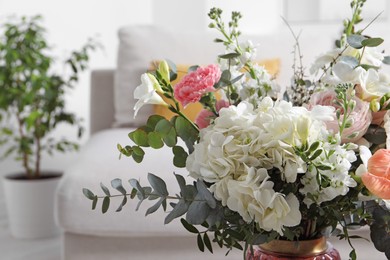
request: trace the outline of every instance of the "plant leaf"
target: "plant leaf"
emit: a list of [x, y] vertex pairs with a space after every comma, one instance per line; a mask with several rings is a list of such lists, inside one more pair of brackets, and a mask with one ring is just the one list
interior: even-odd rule
[[231, 59], [236, 58], [242, 56], [238, 53], [230, 53], [226, 54], [220, 55], [218, 57], [222, 59]]
[[91, 200], [94, 200], [95, 198], [95, 194], [93, 192], [86, 188], [83, 188], [82, 190], [85, 197], [86, 197]]
[[212, 247], [211, 242], [207, 234], [208, 233], [204, 233], [203, 240], [205, 245], [210, 252], [213, 253], [213, 251]]
[[186, 213], [188, 209], [188, 205], [185, 201], [184, 199], [180, 199], [178, 203], [176, 204], [172, 210], [167, 216], [164, 221], [164, 224], [168, 224], [169, 223], [176, 218], [177, 218], [181, 216]]
[[[118, 190], [121, 194], [125, 195], [126, 193], [126, 191], [122, 185], [122, 180], [118, 178], [111, 180], [111, 185], [114, 189]], [[108, 196], [111, 196], [107, 194], [105, 194]]]
[[161, 199], [157, 201], [152, 207], [148, 208], [145, 214], [145, 216], [146, 216], [153, 213], [158, 210], [158, 208], [161, 206], [162, 202], [166, 199], [164, 198], [159, 198]]
[[155, 149], [159, 149], [163, 147], [164, 146], [164, 142], [162, 141], [162, 137], [160, 133], [158, 132], [152, 132], [148, 133], [148, 142], [150, 146], [151, 147]]
[[139, 183], [138, 180], [134, 179], [130, 179], [129, 182], [131, 186], [137, 190], [137, 194], [140, 198], [140, 200], [144, 200], [146, 198], [144, 190]]
[[360, 43], [364, 46], [367, 47], [376, 47], [383, 43], [385, 41], [381, 38], [369, 38], [364, 40]]
[[185, 229], [191, 233], [199, 233], [198, 229], [192, 225], [187, 222], [184, 218], [180, 218], [182, 219], [180, 220]]
[[98, 198], [99, 197], [95, 196], [92, 203], [92, 210], [95, 210], [97, 205], [98, 199]]
[[347, 43], [352, 47], [356, 49], [359, 49], [363, 47], [362, 42], [364, 40], [368, 38], [361, 35], [353, 34], [347, 37]]
[[198, 180], [196, 183], [196, 187], [200, 198], [205, 200], [210, 208], [214, 209], [216, 206], [216, 201], [214, 197], [202, 180]]
[[151, 173], [148, 173], [148, 180], [151, 185], [155, 191], [156, 192], [160, 195], [163, 196], [167, 196], [169, 195], [165, 182], [159, 177]]
[[117, 209], [116, 212], [120, 212], [125, 204], [127, 203], [127, 198], [126, 194], [123, 198], [122, 202], [121, 203]]
[[109, 207], [110, 203], [110, 197], [106, 196], [107, 197], [104, 197], [102, 205], [102, 212], [103, 214], [106, 213]]
[[201, 252], [204, 252], [204, 242], [203, 242], [201, 234], [199, 233], [197, 236], [197, 243], [198, 247]]
[[109, 191], [107, 187], [101, 182], [100, 184], [101, 188], [106, 195], [107, 196], [111, 196]]

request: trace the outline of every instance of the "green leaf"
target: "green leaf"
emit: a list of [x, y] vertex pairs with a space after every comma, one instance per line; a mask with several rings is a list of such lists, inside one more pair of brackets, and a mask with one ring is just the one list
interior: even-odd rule
[[148, 142], [150, 146], [151, 147], [155, 149], [159, 149], [163, 147], [164, 146], [164, 142], [162, 140], [161, 134], [157, 132], [151, 132], [149, 133], [148, 134]]
[[321, 149], [317, 150], [316, 150], [312, 156], [310, 158], [311, 161], [315, 160], [316, 158], [322, 154], [323, 150]]
[[137, 195], [140, 196], [140, 200], [144, 200], [146, 198], [144, 190], [139, 183], [138, 180], [134, 179], [130, 179], [129, 182], [131, 186], [137, 190]]
[[309, 150], [308, 149], [309, 153], [313, 153], [316, 149], [317, 151], [318, 146], [319, 148], [320, 143], [319, 141], [315, 141], [315, 142], [311, 144]]
[[148, 137], [146, 131], [145, 131], [141, 129], [138, 129], [130, 133], [129, 134], [129, 138], [136, 144], [143, 147], [147, 147], [149, 146], [148, 141]]
[[[124, 195], [126, 194], [126, 191], [122, 185], [122, 180], [118, 178], [111, 180], [111, 186], [115, 189], [117, 190]], [[108, 196], [111, 196], [107, 194], [105, 194]]]
[[101, 188], [106, 195], [106, 196], [110, 196], [110, 193], [107, 187], [101, 182], [100, 184]]
[[132, 158], [133, 158], [135, 162], [140, 163], [141, 163], [144, 157], [145, 152], [144, 152], [142, 148], [138, 146], [133, 146], [132, 149], [133, 149]]
[[231, 77], [231, 72], [228, 70], [224, 70], [224, 72], [223, 70], [219, 81], [216, 85], [217, 88], [220, 88], [225, 86], [230, 85], [231, 81], [230, 83]]
[[185, 141], [188, 147], [187, 141], [194, 143], [196, 140], [198, 136], [198, 131], [193, 128], [193, 127], [185, 118], [181, 117], [177, 117], [175, 121], [175, 128], [178, 135], [181, 138]]
[[165, 119], [161, 119], [156, 125], [154, 129], [154, 131], [158, 132], [159, 133], [163, 136], [167, 135], [173, 127], [171, 123], [167, 120]]
[[174, 156], [173, 160], [173, 164], [177, 167], [181, 167], [182, 168], [186, 166], [186, 162], [188, 155], [187, 153], [182, 147], [178, 146], [174, 146], [172, 149]]
[[192, 65], [194, 66], [190, 66], [188, 69], [188, 72], [192, 72], [197, 70], [200, 66], [196, 65]]
[[91, 200], [94, 200], [95, 198], [95, 194], [93, 192], [86, 188], [83, 188], [82, 190], [85, 197], [86, 197]]
[[149, 127], [151, 129], [155, 129], [156, 126], [160, 121], [166, 119], [162, 116], [158, 115], [153, 115], [149, 117], [147, 121], [147, 127]]
[[194, 200], [190, 205], [187, 212], [186, 216], [186, 220], [190, 223], [194, 225], [199, 225], [203, 223], [207, 218], [209, 215], [211, 210], [207, 203], [204, 201], [197, 201], [201, 199], [200, 196], [197, 195]]
[[204, 243], [208, 250], [212, 253], [213, 253], [213, 251], [212, 247], [211, 242], [207, 234], [208, 233], [204, 233], [203, 239], [204, 241]]
[[106, 213], [109, 207], [110, 203], [110, 197], [106, 196], [107, 197], [104, 197], [102, 205], [102, 212], [103, 214]]
[[198, 229], [192, 225], [187, 222], [184, 218], [180, 218], [182, 219], [180, 220], [185, 229], [191, 233], [199, 233]]
[[156, 202], [158, 203], [156, 203], [151, 207], [147, 209], [145, 216], [146, 216], [153, 213], [158, 210], [158, 208], [161, 206], [162, 202], [166, 199], [164, 198], [159, 198], [161, 199]]
[[181, 193], [183, 193], [185, 191], [186, 187], [186, 182], [183, 176], [178, 174], [174, 174], [179, 185]]
[[163, 196], [167, 196], [169, 195], [165, 182], [159, 177], [151, 173], [148, 173], [148, 180], [151, 185], [155, 191], [156, 192], [160, 195]]
[[230, 85], [231, 83], [232, 85], [240, 80], [244, 77], [244, 74], [242, 74], [238, 76], [230, 81]]
[[381, 38], [369, 38], [364, 40], [360, 43], [364, 46], [367, 47], [376, 47], [383, 43], [385, 41]]
[[390, 65], [390, 56], [385, 56], [383, 60], [381, 61], [385, 64]]
[[356, 253], [355, 249], [352, 249], [349, 255], [350, 259], [352, 260], [356, 260], [356, 256], [357, 258]]
[[236, 58], [242, 56], [238, 53], [231, 53], [227, 54], [219, 55], [218, 57], [222, 59], [231, 59]]
[[99, 197], [95, 196], [92, 203], [92, 210], [95, 210], [97, 205], [98, 199], [98, 198]]
[[177, 143], [177, 139], [176, 130], [172, 127], [168, 133], [163, 137], [163, 140], [168, 147], [174, 147]]
[[197, 237], [197, 244], [200, 251], [204, 252], [205, 247], [201, 234], [199, 233]]
[[125, 196], [127, 195], [123, 196], [123, 199], [121, 203], [117, 209], [116, 212], [120, 212], [125, 204], [127, 203], [127, 196]]
[[362, 42], [364, 40], [368, 38], [361, 35], [353, 34], [347, 37], [347, 43], [352, 47], [356, 49], [359, 49], [363, 47]]
[[188, 208], [188, 203], [186, 203], [184, 199], [180, 199], [179, 201], [174, 207], [171, 211], [166, 217], [164, 221], [164, 224], [168, 224], [169, 223], [176, 218], [177, 218], [183, 215], [187, 212]]
[[214, 197], [207, 187], [204, 183], [203, 181], [199, 180], [196, 183], [196, 187], [198, 192], [199, 198], [205, 200], [210, 208], [214, 209], [216, 206], [216, 201]]

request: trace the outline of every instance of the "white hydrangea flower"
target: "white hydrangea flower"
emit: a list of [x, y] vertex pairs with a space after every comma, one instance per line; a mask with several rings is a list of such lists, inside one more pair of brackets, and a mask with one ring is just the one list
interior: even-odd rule
[[278, 232], [282, 235], [284, 226], [294, 226], [299, 224], [301, 219], [301, 214], [299, 210], [299, 201], [293, 193], [286, 196], [273, 190], [273, 184], [269, 179], [267, 170], [263, 168], [258, 169], [246, 167], [247, 174], [235, 180], [228, 177], [212, 186], [212, 190], [215, 192], [216, 198], [221, 200], [222, 204], [232, 210], [237, 212], [243, 217], [244, 221], [250, 222], [254, 220], [259, 223], [262, 228], [268, 231], [274, 230]]
[[[269, 231], [274, 230], [282, 234], [284, 227], [298, 225], [301, 218], [298, 198], [293, 194], [284, 194], [275, 190], [271, 177], [287, 183], [294, 183], [300, 173], [304, 187], [300, 192], [304, 194], [311, 193], [316, 201], [305, 201], [308, 205], [313, 202], [320, 203], [331, 199], [339, 195], [346, 194], [356, 183], [348, 174], [351, 161], [355, 160], [354, 153], [339, 145], [328, 143], [329, 134], [325, 127], [325, 121], [329, 119], [332, 111], [323, 107], [318, 107], [310, 111], [303, 107], [293, 107], [290, 103], [283, 101], [273, 102], [271, 98], [267, 97], [260, 101], [257, 108], [247, 102], [242, 102], [237, 106], [231, 106], [220, 110], [220, 114], [213, 124], [201, 130], [200, 135], [200, 140], [195, 146], [195, 151], [187, 157], [187, 168], [192, 177], [204, 180], [211, 184], [211, 190], [216, 198], [225, 206], [241, 215], [245, 221], [249, 222], [254, 220], [265, 230]], [[330, 170], [321, 171], [324, 177], [329, 178], [329, 185], [320, 189], [316, 180], [316, 172], [313, 166], [308, 167], [305, 161], [293, 150], [305, 144], [310, 145], [316, 141], [320, 141], [320, 148], [326, 151], [335, 150], [333, 155], [322, 154], [313, 163], [330, 165]]]

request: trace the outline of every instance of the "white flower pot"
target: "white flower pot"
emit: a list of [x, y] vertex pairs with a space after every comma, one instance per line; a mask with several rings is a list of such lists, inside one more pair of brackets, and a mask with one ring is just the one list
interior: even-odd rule
[[62, 174], [54, 173], [52, 174], [43, 175], [43, 178], [35, 179], [31, 179], [19, 178], [23, 175], [9, 175], [3, 178], [4, 189], [10, 230], [12, 235], [16, 238], [41, 238], [54, 236], [59, 234], [59, 227], [55, 224], [54, 211], [55, 191]]

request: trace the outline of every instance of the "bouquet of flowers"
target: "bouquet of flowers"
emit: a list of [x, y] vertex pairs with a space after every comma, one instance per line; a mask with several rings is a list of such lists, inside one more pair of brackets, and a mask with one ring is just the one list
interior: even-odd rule
[[[373, 244], [389, 258], [390, 228], [390, 150], [386, 149], [390, 125], [388, 109], [390, 105], [390, 77], [379, 71], [383, 63], [388, 63], [390, 59], [376, 49], [384, 40], [363, 35], [363, 30], [355, 31], [355, 25], [361, 21], [360, 12], [365, 0], [353, 0], [351, 4], [353, 11], [352, 19], [345, 22], [345, 30], [336, 48], [318, 57], [310, 71], [316, 79], [308, 81], [302, 65], [295, 65], [292, 86], [283, 95], [279, 86], [265, 69], [254, 62], [256, 49], [251, 42], [240, 43], [238, 25], [241, 14], [234, 11], [228, 26], [221, 20], [221, 9], [212, 8], [210, 12], [211, 28], [216, 28], [224, 37], [215, 41], [226, 45], [226, 53], [218, 56], [218, 63], [203, 67], [193, 66], [179, 83], [174, 86], [170, 83], [178, 76], [175, 66], [171, 61], [161, 61], [156, 70], [142, 75], [142, 84], [133, 92], [136, 99], [135, 114], [144, 104], [162, 104], [176, 114], [170, 120], [158, 115], [152, 115], [144, 126], [130, 133], [134, 145], [118, 146], [120, 153], [141, 163], [145, 153], [143, 147], [161, 148], [165, 145], [171, 147], [174, 155], [173, 164], [178, 167], [185, 167], [195, 180], [188, 184], [183, 176], [175, 174], [181, 193], [173, 195], [169, 194], [164, 180], [153, 174], [147, 175], [151, 186], [142, 186], [136, 179], [131, 179], [132, 190], [127, 192], [118, 179], [112, 181], [112, 186], [124, 195], [120, 208], [126, 203], [129, 196], [140, 200], [153, 199], [157, 201], [145, 214], [151, 214], [161, 207], [168, 212], [165, 223], [186, 215], [180, 220], [188, 231], [197, 234], [199, 248], [213, 250], [209, 234], [213, 234], [212, 241], [222, 247], [248, 250], [255, 245], [278, 239], [293, 240], [308, 240], [333, 233], [349, 241], [348, 231], [350, 227], [370, 225]], [[182, 111], [181, 106], [200, 101], [204, 108], [193, 123]], [[86, 188], [82, 191], [91, 200], [95, 209], [98, 199], [103, 198], [103, 212], [107, 211], [111, 196], [107, 188], [102, 185], [105, 196], [99, 197]], [[296, 54], [301, 57], [298, 40], [296, 36]], [[357, 258], [352, 243], [350, 257]], [[177, 140], [184, 140], [184, 148]]]

